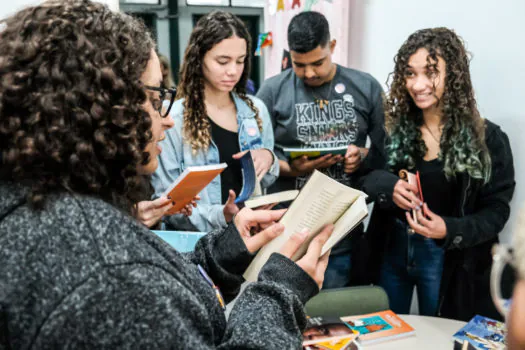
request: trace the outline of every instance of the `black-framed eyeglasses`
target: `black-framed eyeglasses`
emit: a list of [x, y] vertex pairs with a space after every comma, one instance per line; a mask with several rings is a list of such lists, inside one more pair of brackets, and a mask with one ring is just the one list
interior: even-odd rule
[[[168, 88], [156, 87], [144, 85], [144, 88], [150, 90], [159, 92], [160, 102], [158, 106], [153, 107], [158, 111], [162, 118], [164, 118], [168, 116], [174, 102], [176, 94], [176, 88]], [[169, 101], [169, 104], [166, 109], [165, 107], [164, 101]]]

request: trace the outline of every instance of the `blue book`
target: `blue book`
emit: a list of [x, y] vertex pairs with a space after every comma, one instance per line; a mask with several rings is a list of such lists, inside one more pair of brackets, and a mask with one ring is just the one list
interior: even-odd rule
[[453, 335], [454, 340], [467, 341], [477, 349], [505, 349], [506, 332], [507, 333], [505, 324], [499, 321], [478, 315], [477, 315], [469, 321], [470, 322]]
[[257, 186], [258, 186], [256, 173], [254, 163], [250, 151], [248, 151], [240, 159], [242, 171], [243, 183], [242, 189], [236, 199], [234, 203], [237, 204], [242, 203], [249, 199], [256, 191]]
[[206, 232], [179, 231], [162, 231], [152, 230], [153, 234], [154, 233], [173, 247], [180, 252], [189, 252], [193, 251], [198, 240], [206, 234]]

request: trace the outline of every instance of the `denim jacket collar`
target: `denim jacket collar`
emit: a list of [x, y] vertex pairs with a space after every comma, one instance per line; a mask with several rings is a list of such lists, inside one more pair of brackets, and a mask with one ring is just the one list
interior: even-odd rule
[[246, 119], [255, 117], [255, 113], [250, 107], [239, 95], [235, 93], [231, 93], [231, 95], [234, 101], [237, 111], [237, 116], [238, 120]]

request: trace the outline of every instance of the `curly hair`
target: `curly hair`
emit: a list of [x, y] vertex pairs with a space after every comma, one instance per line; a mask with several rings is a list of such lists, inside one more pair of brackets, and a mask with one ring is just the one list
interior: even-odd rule
[[491, 170], [491, 160], [485, 141], [485, 124], [478, 111], [470, 76], [469, 65], [470, 60], [461, 38], [456, 35], [454, 31], [446, 28], [432, 28], [420, 30], [410, 35], [401, 47], [394, 59], [395, 65], [394, 71], [389, 75], [389, 94], [385, 102], [385, 111], [386, 127], [392, 139], [388, 149], [390, 167], [395, 168], [407, 167], [412, 170], [415, 166], [415, 159], [424, 156], [427, 151], [420, 128], [423, 122], [422, 111], [416, 106], [407, 89], [405, 77], [409, 59], [419, 48], [425, 48], [429, 53], [427, 60], [429, 66], [437, 69], [436, 63], [439, 55], [446, 64], [445, 86], [443, 96], [439, 102], [442, 106], [443, 120], [444, 125], [440, 145], [439, 157], [444, 163], [444, 171], [447, 178], [453, 178], [457, 173], [467, 172], [472, 178], [481, 179], [485, 182], [489, 181]]
[[177, 90], [177, 98], [184, 98], [183, 107], [184, 105], [183, 124], [184, 136], [190, 143], [194, 152], [203, 149], [207, 149], [211, 141], [211, 127], [204, 102], [204, 78], [202, 67], [205, 54], [223, 40], [235, 36], [245, 40], [247, 48], [244, 69], [240, 79], [233, 90], [254, 112], [260, 130], [262, 130], [262, 123], [257, 109], [250, 98], [246, 94], [246, 85], [251, 67], [251, 38], [246, 27], [240, 18], [230, 13], [222, 11], [213, 11], [199, 20], [192, 32], [184, 56], [184, 60], [179, 72], [180, 78]]
[[27, 8], [2, 21], [4, 28], [0, 33], [0, 151], [3, 159], [0, 180], [22, 183], [29, 188], [28, 200], [35, 208], [42, 207], [48, 194], [53, 192], [66, 191], [97, 196], [131, 213], [133, 204], [141, 197], [136, 190], [143, 187], [142, 178], [138, 173], [138, 167], [149, 162], [150, 156], [145, 150], [152, 137], [150, 116], [141, 106], [147, 98], [139, 79], [145, 69], [155, 44], [144, 24], [126, 14], [113, 12], [103, 5], [85, 0], [59, 0], [46, 2], [39, 6]]

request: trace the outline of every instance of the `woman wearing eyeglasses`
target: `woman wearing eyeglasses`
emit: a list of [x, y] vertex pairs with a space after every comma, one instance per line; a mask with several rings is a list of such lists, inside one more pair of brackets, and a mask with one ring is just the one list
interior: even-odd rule
[[[386, 112], [386, 121], [390, 139], [387, 149], [388, 159], [387, 170], [378, 170], [365, 179], [364, 191], [377, 199], [367, 236], [375, 247], [376, 261], [382, 262], [378, 282], [388, 292], [391, 308], [398, 313], [409, 313], [414, 287], [418, 289], [419, 313], [468, 320], [477, 313], [487, 316], [497, 316], [489, 294], [489, 274], [491, 262], [491, 248], [509, 217], [511, 200], [515, 186], [513, 160], [508, 137], [497, 125], [481, 117], [477, 107], [469, 71], [469, 57], [461, 40], [453, 31], [446, 28], [421, 29], [409, 36], [396, 55]], [[398, 173], [403, 168], [415, 174], [419, 170], [423, 201], [418, 187], [400, 179]], [[416, 214], [417, 221], [410, 215], [413, 209]]]
[[230, 222], [239, 209], [234, 202], [242, 187], [242, 174], [239, 160], [245, 151], [251, 151], [257, 175], [264, 189], [272, 184], [278, 176], [279, 169], [278, 160], [273, 153], [274, 141], [272, 125], [265, 105], [257, 98], [246, 95], [245, 89], [250, 70], [252, 46], [250, 36], [243, 22], [233, 14], [221, 11], [214, 11], [200, 19], [192, 32], [180, 71], [180, 82], [177, 89], [177, 100], [170, 111], [175, 123], [174, 127], [166, 133], [166, 140], [162, 142], [163, 152], [159, 159], [160, 165], [151, 180], [157, 197], [189, 166], [225, 163], [229, 166], [201, 192], [199, 204], [189, 217], [179, 214], [164, 218], [168, 228], [207, 231], [224, 226]]
[[157, 157], [162, 151], [158, 144], [173, 122], [169, 116], [162, 118], [158, 110], [162, 98], [158, 91], [162, 78], [154, 43], [143, 23], [126, 14], [111, 11], [100, 3], [83, 0], [49, 0], [25, 9], [2, 21], [0, 39], [0, 349], [169, 349], [296, 349], [302, 346], [301, 330], [305, 327], [304, 303], [320, 290], [329, 255], [320, 258], [320, 253], [333, 228], [327, 226], [309, 245], [307, 254], [296, 262], [290, 260], [309, 233], [302, 232], [286, 242], [281, 253], [272, 255], [259, 274], [258, 281], [246, 287], [227, 320], [223, 306], [239, 294], [243, 274], [258, 249], [283, 232], [284, 227], [277, 223], [284, 211], [242, 209], [227, 228], [211, 232], [199, 240], [194, 252], [183, 254], [169, 246], [133, 217], [134, 206], [141, 194], [141, 177], [153, 173], [158, 165]]

